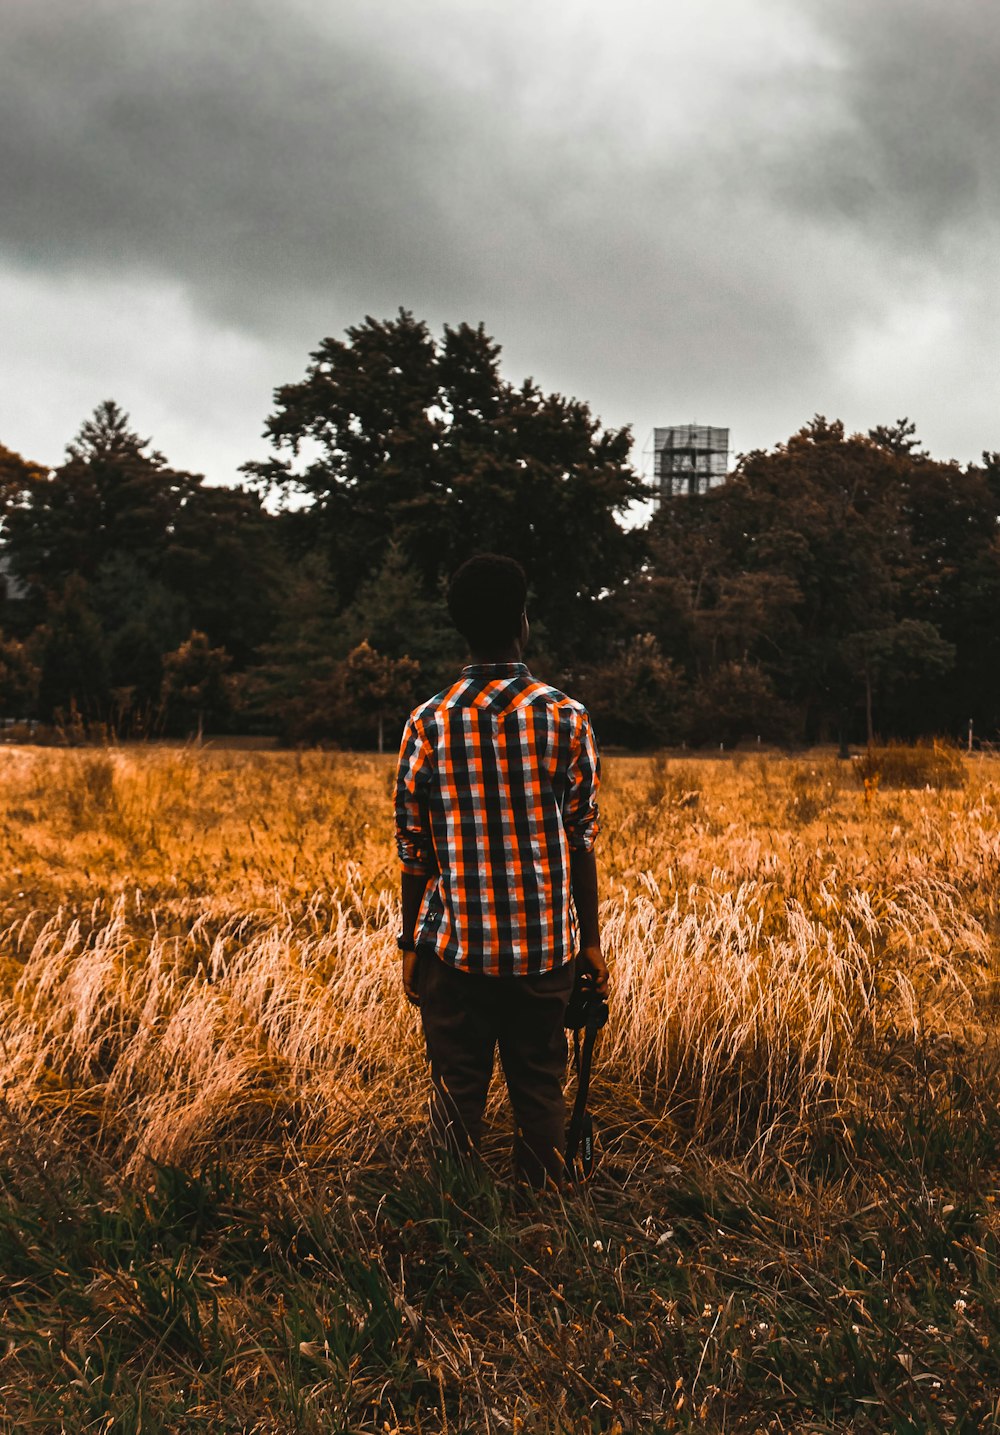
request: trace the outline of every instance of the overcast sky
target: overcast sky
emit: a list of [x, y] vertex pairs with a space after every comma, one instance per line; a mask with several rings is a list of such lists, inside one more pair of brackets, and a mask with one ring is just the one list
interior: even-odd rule
[[369, 315], [389, 317], [403, 304], [432, 325], [482, 320], [503, 347], [505, 375], [587, 399], [607, 425], [633, 424], [638, 463], [654, 426], [695, 421], [731, 427], [735, 450], [775, 445], [820, 411], [858, 429], [910, 415], [933, 454], [967, 461], [999, 446], [1000, 8], [988, 0], [388, 0], [0, 0], [0, 443], [52, 464], [97, 401], [114, 396], [173, 463], [231, 482], [240, 463], [265, 451], [260, 435], [275, 384], [300, 378], [316, 342]]

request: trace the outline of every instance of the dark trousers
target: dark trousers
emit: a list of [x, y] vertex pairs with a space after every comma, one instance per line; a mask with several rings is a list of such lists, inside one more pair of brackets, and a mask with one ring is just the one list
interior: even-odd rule
[[516, 1173], [535, 1187], [563, 1180], [566, 1112], [563, 1091], [567, 1053], [564, 1019], [574, 980], [575, 961], [540, 976], [498, 977], [461, 972], [440, 960], [432, 951], [421, 951], [417, 974], [421, 1016], [432, 1077], [431, 1126], [436, 1140], [457, 1155], [478, 1149], [485, 1105], [498, 1047], [515, 1121], [514, 1162]]

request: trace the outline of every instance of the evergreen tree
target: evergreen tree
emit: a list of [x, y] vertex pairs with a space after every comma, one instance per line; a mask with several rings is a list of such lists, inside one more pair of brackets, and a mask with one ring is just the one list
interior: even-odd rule
[[249, 670], [243, 695], [245, 717], [254, 729], [274, 732], [287, 742], [312, 741], [332, 736], [335, 724], [328, 702], [339, 665], [349, 650], [337, 609], [337, 598], [326, 558], [316, 552], [288, 565], [276, 601], [273, 635], [260, 649], [257, 663]]
[[415, 701], [419, 664], [405, 655], [395, 659], [379, 653], [364, 641], [346, 657], [337, 676], [337, 716], [339, 729], [347, 736], [370, 735], [374, 728], [378, 752], [384, 752], [386, 720], [392, 721], [394, 746], [398, 744], [407, 712]]
[[37, 700], [40, 677], [40, 671], [28, 645], [13, 637], [0, 635], [0, 718], [27, 718], [34, 713]]
[[206, 727], [224, 725], [232, 709], [232, 691], [227, 676], [233, 660], [222, 647], [212, 647], [206, 634], [195, 630], [175, 651], [166, 655], [163, 661], [162, 703], [168, 726], [190, 730], [192, 723], [196, 726], [195, 737], [200, 741]]
[[102, 561], [91, 589], [91, 599], [105, 635], [109, 687], [116, 695], [114, 720], [117, 732], [150, 732], [157, 723], [163, 675], [163, 655], [177, 647], [192, 627], [189, 605], [128, 553], [117, 553]]
[[126, 553], [141, 565], [156, 569], [180, 507], [201, 481], [194, 476], [170, 470], [164, 458], [129, 428], [128, 417], [112, 399], [100, 404], [67, 450], [66, 462], [50, 473], [29, 474], [15, 495], [7, 494], [5, 537], [15, 572], [32, 587], [37, 599], [61, 590], [72, 573], [92, 581], [104, 561]]
[[419, 576], [405, 558], [399, 543], [391, 540], [384, 560], [377, 572], [361, 584], [353, 601], [340, 616], [339, 624], [344, 644], [349, 652], [365, 642], [387, 659], [409, 658], [417, 663], [421, 679], [429, 694], [450, 679], [464, 658], [464, 643], [451, 624], [443, 595], [425, 597]]
[[163, 586], [184, 601], [193, 627], [206, 633], [213, 643], [225, 647], [238, 667], [249, 663], [262, 643], [267, 642], [273, 631], [280, 590], [287, 574], [280, 551], [277, 521], [264, 509], [260, 496], [246, 490], [199, 483], [185, 497], [171, 524], [157, 570]]
[[103, 629], [92, 605], [90, 589], [80, 574], [73, 573], [67, 580], [59, 597], [51, 604], [46, 622], [41, 628], [37, 638], [40, 654], [39, 706], [44, 720], [68, 720], [71, 714], [77, 714], [86, 723], [103, 722], [107, 718], [109, 693], [107, 652]]

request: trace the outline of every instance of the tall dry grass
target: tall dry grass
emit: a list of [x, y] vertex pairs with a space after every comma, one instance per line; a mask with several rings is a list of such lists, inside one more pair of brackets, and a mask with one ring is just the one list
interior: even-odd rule
[[[84, 1145], [112, 1169], [135, 1174], [149, 1160], [191, 1165], [222, 1149], [239, 1164], [325, 1152], [349, 1163], [388, 1160], [421, 1130], [425, 1086], [416, 1018], [401, 999], [393, 941], [399, 918], [389, 812], [392, 759], [340, 755], [158, 750], [66, 752], [0, 749], [0, 1079], [13, 1123], [41, 1121], [50, 1142]], [[693, 1142], [759, 1163], [789, 1159], [822, 1133], [900, 1104], [907, 1072], [937, 1051], [941, 1066], [992, 1050], [995, 1034], [1000, 884], [1000, 763], [968, 761], [961, 786], [866, 793], [837, 759], [749, 756], [726, 760], [608, 759], [603, 806], [602, 918], [613, 983], [613, 1016], [602, 1046], [595, 1104], [610, 1155], [625, 1170]]]

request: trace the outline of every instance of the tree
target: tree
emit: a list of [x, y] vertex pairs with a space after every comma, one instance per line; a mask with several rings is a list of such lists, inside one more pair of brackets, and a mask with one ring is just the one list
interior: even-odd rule
[[46, 472], [42, 466], [26, 460], [20, 455], [0, 444], [0, 543], [8, 538], [9, 513], [15, 509], [23, 502], [24, 496], [33, 486], [44, 478]]
[[166, 655], [163, 662], [162, 704], [169, 721], [188, 723], [195, 719], [197, 741], [201, 741], [206, 724], [211, 725], [225, 721], [231, 709], [232, 697], [227, 675], [233, 660], [222, 647], [213, 648], [205, 634], [195, 629], [175, 652]]
[[365, 642], [383, 656], [395, 659], [405, 657], [416, 661], [429, 690], [443, 686], [463, 658], [464, 645], [449, 619], [443, 595], [425, 596], [418, 575], [407, 561], [398, 543], [392, 540], [380, 568], [360, 585], [354, 599], [339, 617], [340, 632], [347, 652]]
[[187, 626], [171, 636], [171, 647], [194, 625], [244, 664], [270, 632], [278, 567], [276, 521], [264, 510], [260, 496], [247, 490], [205, 485], [200, 475], [177, 471], [131, 429], [128, 416], [112, 399], [100, 404], [68, 447], [66, 461], [50, 473], [22, 463], [0, 467], [3, 535], [14, 572], [30, 587], [34, 620], [41, 621], [51, 594], [59, 593], [73, 572], [99, 587], [108, 588], [107, 574], [128, 565], [140, 578], [137, 591], [158, 584], [186, 609]]
[[785, 742], [795, 735], [795, 714], [779, 698], [769, 677], [758, 665], [751, 663], [725, 662], [699, 679], [692, 696], [689, 736], [694, 743], [719, 742], [731, 747], [746, 738]]
[[892, 425], [878, 425], [868, 431], [868, 438], [877, 445], [898, 456], [916, 459], [928, 457], [926, 450], [919, 449], [919, 441], [916, 437], [916, 425], [905, 417], [899, 419]]
[[91, 581], [104, 561], [117, 554], [128, 553], [139, 563], [156, 566], [181, 504], [201, 481], [193, 475], [171, 471], [165, 459], [129, 428], [128, 417], [112, 399], [101, 403], [68, 448], [66, 462], [51, 472], [33, 472], [5, 496], [5, 536], [15, 572], [40, 596], [60, 590], [73, 572]]
[[276, 520], [264, 508], [260, 496], [245, 489], [203, 484], [200, 480], [186, 495], [172, 521], [156, 571], [164, 586], [184, 600], [192, 626], [206, 633], [215, 644], [225, 647], [238, 667], [250, 663], [257, 649], [273, 634], [279, 595], [288, 574], [281, 557]]
[[[924, 460], [911, 466], [902, 479], [902, 508], [911, 539], [910, 561], [900, 573], [899, 613], [932, 625], [943, 641], [953, 646], [954, 660], [947, 685], [925, 681], [919, 687], [919, 731], [960, 731], [972, 715], [980, 731], [1000, 727], [1000, 527], [1000, 495], [991, 480], [990, 469]], [[907, 731], [899, 703], [890, 691], [884, 700], [895, 727]]]
[[59, 597], [51, 604], [46, 622], [36, 635], [40, 651], [39, 706], [44, 719], [57, 719], [75, 712], [85, 722], [103, 722], [106, 717], [109, 693], [106, 643], [100, 621], [92, 606], [90, 587], [79, 574], [74, 573], [67, 579]]
[[66, 461], [50, 473], [0, 449], [0, 527], [4, 559], [28, 589], [28, 601], [17, 604], [19, 631], [39, 627], [42, 658], [40, 701], [45, 712], [73, 705], [87, 720], [110, 718], [120, 733], [148, 732], [160, 709], [164, 677], [163, 654], [178, 651], [186, 634], [202, 633], [209, 651], [226, 650], [226, 662], [249, 663], [272, 631], [283, 570], [277, 536], [279, 524], [263, 507], [261, 496], [248, 490], [205, 486], [199, 475], [176, 471], [131, 428], [128, 417], [112, 399], [100, 404], [68, 447]]
[[23, 718], [31, 715], [34, 711], [38, 693], [40, 671], [27, 645], [14, 638], [0, 634], [0, 718]]
[[341, 702], [341, 720], [346, 728], [356, 731], [375, 726], [378, 753], [384, 752], [384, 727], [387, 716], [398, 717], [400, 733], [406, 713], [413, 703], [420, 665], [408, 657], [391, 658], [379, 653], [364, 640], [346, 659], [338, 676]]
[[9, 516], [24, 500], [24, 494], [41, 481], [45, 471], [41, 466], [24, 459], [18, 454], [0, 444], [0, 611], [5, 629], [21, 638], [26, 637], [33, 625], [33, 616], [24, 600], [25, 588], [16, 571], [9, 547]]
[[322, 554], [308, 553], [299, 561], [290, 561], [278, 592], [272, 637], [260, 649], [257, 662], [247, 673], [244, 695], [245, 712], [255, 729], [275, 732], [287, 742], [311, 741], [331, 736], [335, 726], [329, 706], [329, 695], [335, 683], [339, 664], [349, 649], [338, 614], [336, 596], [327, 561]]
[[867, 741], [870, 747], [875, 741], [873, 714], [874, 694], [878, 688], [888, 690], [901, 684], [912, 683], [927, 675], [940, 676], [948, 672], [954, 664], [955, 647], [943, 639], [934, 624], [907, 618], [891, 625], [854, 633], [844, 640], [844, 654], [847, 661], [861, 675], [864, 685]]
[[[591, 650], [611, 610], [599, 598], [632, 570], [640, 553], [637, 540], [616, 521], [646, 489], [629, 465], [630, 432], [604, 430], [584, 402], [542, 393], [529, 379], [517, 388], [500, 377], [499, 348], [481, 326], [446, 327], [440, 342], [406, 310], [394, 320], [365, 322], [348, 330], [346, 340], [326, 338], [314, 353], [304, 380], [276, 390], [276, 407], [265, 429], [281, 458], [244, 466], [270, 492], [297, 492], [307, 500], [312, 544], [328, 556], [342, 606], [352, 604], [365, 580], [382, 567], [393, 541], [419, 580], [424, 598], [434, 600], [442, 581], [469, 553], [487, 549], [514, 553], [525, 566], [531, 584], [533, 609], [548, 631], [550, 644], [568, 657]], [[296, 469], [294, 463], [306, 446], [313, 458]]]
[[683, 715], [685, 688], [681, 671], [660, 650], [655, 638], [649, 634], [639, 634], [624, 644], [616, 654], [581, 677], [581, 690], [602, 743], [635, 747], [653, 747], [677, 743], [684, 734]]
[[727, 575], [721, 573], [715, 586], [715, 603], [693, 613], [695, 650], [704, 655], [705, 666], [713, 668], [723, 661], [746, 663], [754, 659], [768, 660], [771, 666], [778, 666], [791, 645], [798, 640], [798, 622], [795, 611], [801, 596], [796, 582], [784, 573], [758, 572], [737, 572]]
[[664, 530], [660, 528], [661, 542], [654, 543], [647, 532], [648, 551], [647, 560], [633, 577], [625, 581], [611, 600], [615, 611], [614, 626], [619, 633], [648, 634], [655, 639], [661, 652], [686, 671], [693, 671], [696, 663], [694, 642], [696, 587], [682, 564], [676, 560], [662, 540]]
[[116, 553], [102, 561], [90, 590], [93, 607], [104, 632], [110, 690], [115, 696], [113, 723], [119, 735], [148, 733], [155, 723], [160, 705], [164, 654], [176, 648], [192, 627], [188, 603], [128, 553]]
[[910, 462], [863, 436], [846, 437], [842, 424], [819, 417], [771, 453], [756, 451], [743, 457], [729, 481], [706, 494], [663, 505], [650, 527], [649, 546], [656, 571], [684, 575], [690, 595], [689, 638], [694, 672], [703, 689], [718, 664], [729, 664], [730, 676], [762, 674], [771, 689], [799, 708], [802, 735], [813, 739], [839, 727], [853, 702], [854, 672], [844, 660], [843, 640], [852, 633], [889, 625], [897, 619], [898, 575], [909, 560], [909, 536], [900, 511], [900, 472]]

